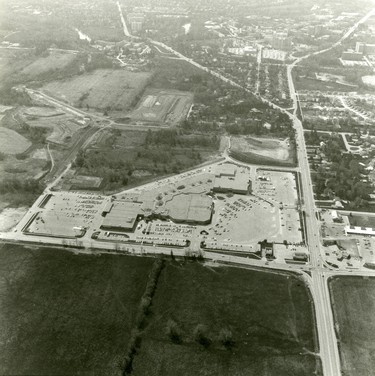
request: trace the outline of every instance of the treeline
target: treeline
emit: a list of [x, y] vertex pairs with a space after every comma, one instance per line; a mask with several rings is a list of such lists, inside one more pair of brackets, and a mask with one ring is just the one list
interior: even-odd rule
[[150, 313], [152, 303], [152, 299], [155, 293], [160, 275], [165, 265], [165, 261], [161, 259], [157, 259], [154, 263], [151, 271], [149, 277], [144, 294], [143, 295], [138, 310], [135, 321], [135, 328], [132, 330], [125, 358], [121, 367], [123, 376], [130, 375], [133, 369], [133, 360], [140, 347], [142, 338], [141, 339], [142, 332], [145, 328], [147, 318]]

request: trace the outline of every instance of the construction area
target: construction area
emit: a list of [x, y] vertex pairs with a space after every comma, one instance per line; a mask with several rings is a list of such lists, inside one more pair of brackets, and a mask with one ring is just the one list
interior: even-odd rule
[[186, 118], [193, 102], [193, 94], [189, 92], [184, 92], [173, 90], [166, 90], [148, 89], [138, 104], [135, 110], [129, 115], [133, 120], [153, 123], [175, 125]]

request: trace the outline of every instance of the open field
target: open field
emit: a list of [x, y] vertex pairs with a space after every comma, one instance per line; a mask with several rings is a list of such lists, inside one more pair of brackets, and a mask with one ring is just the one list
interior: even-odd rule
[[132, 112], [131, 117], [135, 120], [150, 122], [165, 123], [174, 125], [185, 119], [192, 104], [193, 98], [192, 93], [172, 90], [167, 91], [155, 89], [149, 89], [141, 99], [136, 109]]
[[243, 137], [231, 137], [231, 149], [235, 152], [245, 153], [250, 152], [263, 157], [270, 158], [282, 161], [288, 161], [290, 158], [290, 149], [288, 140], [284, 140], [265, 138]]
[[[132, 375], [137, 376], [213, 375], [217, 376], [226, 375], [311, 375], [315, 373], [321, 375], [317, 358], [307, 351], [315, 352], [313, 313], [310, 299], [304, 284], [295, 277], [231, 268], [209, 268], [196, 263], [180, 264], [170, 262], [162, 272], [151, 309], [152, 314], [142, 337], [142, 344], [133, 364], [134, 370]], [[194, 330], [199, 323], [206, 326], [209, 339], [207, 347], [197, 343], [194, 339]], [[168, 320], [174, 320], [181, 332], [180, 338], [181, 343], [173, 343], [166, 333]], [[232, 332], [233, 344], [230, 348], [225, 348], [218, 339], [219, 334], [224, 328]]]
[[65, 53], [53, 52], [49, 56], [40, 58], [23, 68], [20, 74], [30, 76], [38, 76], [49, 72], [55, 70], [60, 70], [64, 68], [70, 64], [76, 59], [76, 55], [71, 53]]
[[33, 144], [24, 137], [13, 130], [8, 128], [0, 127], [0, 152], [6, 154], [14, 155], [23, 153]]
[[123, 70], [109, 70], [102, 69], [89, 73], [83, 74], [73, 78], [60, 81], [54, 81], [44, 86], [43, 91], [59, 99], [61, 99], [77, 107], [89, 107], [103, 110], [109, 107], [113, 110], [124, 110], [129, 108], [132, 104], [135, 98], [142, 93], [150, 78], [150, 73], [136, 73]]
[[295, 82], [296, 90], [300, 91], [301, 90], [312, 90], [329, 91], [333, 91], [348, 92], [353, 91], [353, 87], [345, 84], [342, 84], [330, 81], [324, 81], [310, 78], [300, 77]]
[[358, 277], [335, 277], [330, 282], [330, 288], [333, 301], [333, 308], [336, 324], [336, 328], [341, 358], [342, 373], [346, 376], [370, 376], [374, 374], [375, 364], [375, 344], [374, 340], [375, 332], [375, 324], [373, 318], [375, 307], [375, 279], [370, 277], [366, 278]]
[[18, 159], [14, 156], [9, 155], [4, 160], [0, 162], [0, 175], [2, 179], [15, 179], [24, 180], [30, 178], [36, 178], [43, 171], [45, 171], [50, 168], [47, 165], [47, 161], [39, 158], [27, 157], [24, 159]]
[[7, 231], [11, 230], [22, 218], [27, 212], [27, 208], [25, 207], [22, 207], [18, 208], [6, 208], [1, 211], [0, 212], [0, 231], [6, 232]]
[[13, 74], [20, 71], [32, 61], [36, 57], [32, 57], [33, 51], [29, 51], [10, 49], [0, 48], [0, 79], [5, 80]]
[[100, 256], [74, 255], [58, 249], [41, 249], [25, 248], [14, 245], [0, 245], [0, 326], [0, 375], [71, 375], [75, 374], [90, 375], [121, 375], [118, 363], [123, 361], [138, 305], [145, 288], [153, 259], [116, 256]]

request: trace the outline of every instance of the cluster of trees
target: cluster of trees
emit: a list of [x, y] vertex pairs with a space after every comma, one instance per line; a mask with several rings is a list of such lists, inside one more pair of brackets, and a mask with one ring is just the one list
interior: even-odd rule
[[4, 105], [9, 105], [16, 106], [14, 105], [26, 106], [30, 106], [32, 105], [32, 101], [28, 94], [26, 92], [18, 90], [13, 89], [13, 83], [7, 82], [3, 82], [0, 87], [0, 102]]
[[323, 193], [324, 196], [333, 198], [335, 195], [342, 199], [354, 202], [361, 200], [367, 201], [372, 190], [368, 183], [363, 181], [363, 172], [356, 156], [349, 154], [343, 154], [338, 162], [333, 162], [328, 171], [318, 167], [317, 173], [315, 176], [315, 184], [316, 192], [320, 197]]
[[[193, 333], [193, 337], [194, 341], [206, 348], [210, 346], [213, 341], [212, 335], [210, 335], [209, 330], [207, 326], [203, 324], [198, 324], [194, 329]], [[166, 333], [168, 337], [173, 343], [182, 344], [184, 335], [182, 330], [175, 320], [168, 320], [166, 327]], [[228, 328], [223, 328], [219, 333], [216, 339], [219, 343], [227, 349], [231, 349], [234, 345], [234, 341], [232, 332]]]
[[236, 123], [225, 126], [225, 129], [229, 134], [234, 135], [242, 134], [247, 135], [253, 134], [257, 135], [270, 134], [275, 136], [286, 137], [290, 137], [291, 140], [294, 140], [294, 134], [295, 132], [291, 121], [287, 115], [283, 113], [278, 113], [273, 119], [270, 123], [271, 125], [270, 129], [266, 128], [264, 125], [268, 118], [268, 116], [257, 115], [257, 117], [239, 121]]
[[12, 178], [8, 179], [0, 179], [0, 193], [3, 194], [10, 193], [14, 193], [21, 194], [25, 192], [35, 194], [41, 194], [43, 190], [42, 185], [37, 180], [31, 179], [22, 180], [17, 178]]
[[304, 119], [304, 127], [307, 129], [330, 130], [337, 130], [339, 127], [341, 131], [346, 131], [351, 132], [356, 131], [362, 126], [359, 122], [352, 118], [353, 117], [348, 116], [348, 117], [336, 119], [323, 119], [315, 117], [310, 119]]
[[[342, 138], [338, 135], [334, 135], [324, 139], [324, 146], [320, 148], [328, 161], [331, 162], [328, 168], [321, 166], [317, 167], [314, 161], [311, 168], [316, 171], [313, 177], [315, 185], [315, 191], [319, 198], [327, 197], [332, 199], [335, 197], [350, 201], [349, 208], [363, 207], [370, 198], [369, 195], [372, 190], [371, 186], [366, 180], [367, 173], [360, 164], [361, 157], [350, 153], [343, 153], [342, 148]], [[308, 141], [314, 144], [319, 144], [323, 140], [319, 134], [314, 132], [307, 136]]]
[[122, 136], [118, 132], [114, 131], [107, 140], [103, 150], [94, 150], [80, 151], [75, 160], [73, 167], [80, 169], [81, 174], [96, 176], [100, 176], [104, 179], [103, 186], [110, 190], [116, 189], [138, 179], [133, 173], [137, 170], [148, 171], [151, 175], [177, 173], [185, 169], [202, 162], [202, 152], [215, 150], [219, 147], [220, 139], [217, 135], [187, 135], [181, 130], [167, 130], [149, 131], [146, 135], [143, 144], [136, 146], [130, 151], [120, 153], [113, 147], [116, 142], [116, 138]]
[[146, 287], [145, 291], [141, 299], [141, 302], [137, 314], [135, 322], [135, 327], [132, 331], [127, 350], [127, 354], [122, 365], [122, 372], [123, 376], [130, 375], [134, 367], [132, 367], [134, 358], [141, 344], [141, 336], [146, 324], [147, 317], [150, 313], [151, 303], [152, 305], [152, 299], [155, 293], [157, 285], [161, 272], [165, 265], [165, 261], [161, 259], [157, 259], [154, 263], [151, 271], [149, 277]]
[[145, 141], [145, 147], [152, 146], [161, 146], [164, 148], [166, 145], [172, 147], [186, 147], [190, 148], [195, 147], [212, 148], [216, 149], [219, 145], [220, 140], [218, 136], [214, 134], [215, 135], [210, 136], [206, 135], [195, 135], [187, 136], [175, 129], [169, 129], [165, 130], [161, 130], [157, 132], [148, 131]]

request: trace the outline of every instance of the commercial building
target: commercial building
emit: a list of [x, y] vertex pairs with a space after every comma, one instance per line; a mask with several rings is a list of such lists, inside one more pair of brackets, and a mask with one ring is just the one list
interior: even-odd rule
[[369, 227], [351, 226], [345, 226], [345, 233], [346, 235], [351, 234], [360, 235], [371, 236], [375, 236], [375, 228]]
[[236, 165], [230, 164], [226, 164], [219, 166], [219, 170], [216, 172], [215, 177], [213, 189], [214, 192], [221, 193], [246, 194], [250, 193], [251, 187], [251, 183], [249, 175], [245, 173], [239, 173]]
[[211, 222], [213, 210], [213, 201], [210, 196], [198, 194], [180, 194], [173, 197], [171, 200], [166, 202], [162, 212], [158, 215], [172, 220], [177, 223], [199, 224], [203, 225]]
[[100, 228], [104, 230], [120, 231], [133, 232], [137, 224], [137, 221], [143, 217], [142, 204], [141, 202], [114, 200], [116, 201], [111, 201], [107, 204], [102, 213], [104, 219]]

